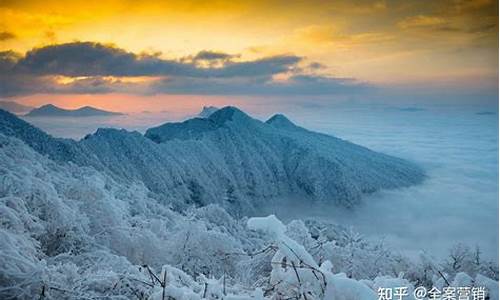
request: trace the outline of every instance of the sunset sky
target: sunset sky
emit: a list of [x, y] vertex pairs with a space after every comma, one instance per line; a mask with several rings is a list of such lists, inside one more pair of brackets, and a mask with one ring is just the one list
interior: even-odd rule
[[121, 111], [162, 110], [174, 106], [195, 106], [202, 104], [248, 103], [252, 101], [288, 101], [292, 103], [325, 102], [339, 100], [379, 101], [386, 99], [411, 103], [441, 101], [449, 103], [496, 105], [498, 98], [498, 2], [486, 0], [458, 1], [272, 1], [51, 1], [18, 1], [0, 0], [0, 99], [34, 105], [53, 103], [70, 108], [88, 104]]

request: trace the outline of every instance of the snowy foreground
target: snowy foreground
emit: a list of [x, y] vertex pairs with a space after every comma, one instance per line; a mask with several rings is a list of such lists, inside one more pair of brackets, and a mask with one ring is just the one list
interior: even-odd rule
[[437, 261], [423, 252], [419, 261], [411, 261], [383, 244], [366, 241], [352, 229], [313, 220], [297, 220], [285, 225], [274, 216], [258, 218], [237, 218], [218, 203], [206, 205], [190, 205], [180, 209], [161, 199], [141, 181], [130, 181], [93, 167], [55, 161], [18, 138], [0, 133], [0, 299], [334, 299], [379, 299], [390, 294], [388, 290], [409, 295], [401, 299], [412, 299], [415, 288], [449, 290], [453, 287], [468, 287], [471, 294], [484, 287], [490, 299], [498, 299], [498, 266], [482, 259], [479, 252], [459, 244], [450, 251], [450, 257], [444, 261]]

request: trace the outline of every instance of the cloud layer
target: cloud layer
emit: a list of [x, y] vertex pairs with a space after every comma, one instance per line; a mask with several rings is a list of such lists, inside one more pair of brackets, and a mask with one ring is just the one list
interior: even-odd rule
[[[239, 56], [216, 51], [202, 51], [193, 56], [176, 59], [163, 59], [157, 54], [136, 54], [111, 45], [89, 42], [73, 42], [36, 48], [27, 52], [24, 56], [10, 51], [0, 52], [0, 68], [3, 85], [0, 89], [0, 95], [6, 96], [36, 93], [96, 93], [117, 92], [162, 93], [239, 94], [315, 94], [358, 93], [369, 87], [350, 79], [336, 78], [318, 75], [310, 72], [318, 69], [319, 63], [314, 63], [302, 68], [304, 58], [293, 55], [278, 55], [247, 61], [238, 60]], [[275, 76], [281, 76], [281, 80], [276, 80]], [[132, 80], [140, 76], [141, 80]]]

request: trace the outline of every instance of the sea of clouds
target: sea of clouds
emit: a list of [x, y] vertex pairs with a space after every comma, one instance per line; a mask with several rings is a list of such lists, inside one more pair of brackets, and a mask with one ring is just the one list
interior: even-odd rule
[[[454, 243], [464, 243], [473, 247], [478, 246], [486, 257], [497, 260], [498, 254], [498, 117], [497, 108], [485, 110], [477, 107], [439, 106], [402, 107], [387, 105], [339, 105], [334, 107], [296, 106], [284, 106], [282, 111], [297, 123], [309, 129], [333, 135], [384, 153], [415, 161], [427, 171], [428, 179], [421, 185], [397, 190], [381, 191], [365, 197], [361, 206], [349, 211], [323, 204], [305, 205], [298, 201], [295, 209], [288, 207], [285, 211], [275, 208], [268, 208], [283, 219], [303, 218], [320, 218], [354, 227], [368, 238], [377, 239], [382, 238], [397, 249], [411, 256], [423, 250], [437, 257], [443, 257]], [[143, 132], [147, 128], [164, 122], [182, 120], [190, 115], [175, 112], [149, 113], [144, 112], [120, 117], [74, 119], [30, 118], [26, 120], [56, 136], [80, 138], [100, 127], [122, 127]], [[255, 115], [263, 119], [277, 111], [267, 112], [260, 110]]]
[[397, 248], [411, 255], [423, 250], [438, 257], [443, 257], [454, 243], [465, 243], [472, 247], [478, 246], [486, 257], [496, 260], [498, 255], [498, 116], [495, 110], [487, 112], [469, 107], [383, 107], [365, 108], [344, 107], [323, 111], [296, 114], [308, 128], [335, 135], [378, 151], [415, 161], [426, 170], [428, 178], [422, 185], [396, 190], [378, 192], [365, 198], [362, 206], [352, 211], [329, 209], [319, 205], [308, 208], [309, 214], [316, 217], [330, 219], [340, 223], [351, 225], [371, 238], [383, 238]]

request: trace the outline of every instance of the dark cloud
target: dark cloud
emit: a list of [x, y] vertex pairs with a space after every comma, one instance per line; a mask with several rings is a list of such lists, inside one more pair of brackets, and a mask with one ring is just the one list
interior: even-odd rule
[[[42, 48], [37, 48], [27, 53], [25, 57], [19, 60], [15, 68], [16, 72], [45, 75], [84, 76], [178, 76], [201, 77], [224, 77], [270, 75], [285, 71], [294, 67], [302, 58], [295, 56], [276, 56], [248, 62], [239, 62], [227, 61], [222, 67], [214, 68], [202, 68], [191, 62], [186, 62], [162, 59], [157, 56], [145, 55], [138, 55], [113, 46], [89, 42], [76, 42], [64, 44], [47, 46]], [[207, 52], [201, 56], [215, 56], [215, 54]]]
[[[0, 89], [0, 95], [7, 96], [38, 93], [98, 93], [121, 92], [131, 93], [210, 94], [310, 94], [315, 95], [345, 93], [358, 93], [370, 88], [366, 85], [353, 80], [299, 74], [303, 71], [298, 65], [304, 58], [293, 55], [280, 55], [249, 61], [237, 61], [233, 59], [238, 56], [220, 52], [204, 51], [198, 53], [190, 59], [166, 60], [157, 55], [135, 54], [114, 46], [89, 42], [75, 42], [32, 49], [23, 56], [10, 51], [0, 53], [0, 66], [2, 85]], [[156, 81], [133, 83], [119, 78], [132, 76], [159, 77], [164, 79]], [[275, 74], [295, 74], [286, 81], [277, 81], [273, 79]], [[56, 76], [74, 77], [71, 82], [60, 83]], [[318, 63], [311, 63], [308, 69], [320, 69], [325, 67]], [[209, 62], [208, 66], [200, 66], [197, 61], [204, 60]], [[220, 63], [216, 66], [212, 65], [213, 60]]]
[[231, 59], [236, 56], [222, 52], [203, 50], [196, 54], [193, 58], [193, 60], [226, 60]]
[[304, 94], [315, 94], [319, 95], [330, 94], [361, 94], [369, 91], [373, 91], [375, 87], [363, 82], [359, 82], [351, 78], [337, 78], [314, 75], [295, 75], [289, 79], [289, 84], [294, 86], [297, 91], [300, 91]]
[[150, 93], [144, 85], [130, 83], [99, 76], [77, 79], [71, 82], [62, 84], [56, 78], [49, 76], [21, 75], [8, 75], [0, 74], [0, 80], [2, 83], [0, 86], [0, 95], [7, 97], [43, 93], [48, 93], [57, 94], [64, 93], [87, 94], [101, 94], [115, 92], [143, 94]]
[[290, 55], [283, 55], [279, 56], [275, 56], [246, 62], [229, 62], [225, 64], [223, 68], [207, 69], [207, 73], [212, 75], [211, 77], [243, 77], [247, 76], [251, 77], [260, 76], [272, 75], [289, 71], [292, 71], [302, 59], [301, 57]]
[[16, 38], [16, 35], [14, 33], [6, 31], [1, 31], [0, 34], [0, 41], [5, 41], [10, 40]]
[[4, 73], [0, 73], [0, 95], [5, 97], [38, 93], [50, 93], [55, 91], [55, 83], [51, 80], [47, 78], [29, 75], [24, 75], [24, 76], [12, 74]]
[[466, 31], [469, 33], [493, 33], [498, 32], [498, 24], [494, 23], [490, 23], [492, 24], [486, 24], [473, 27], [470, 28]]
[[0, 51], [0, 70], [2, 74], [9, 72], [11, 72], [14, 67], [21, 56], [18, 54], [12, 51]]
[[447, 32], [457, 32], [475, 34], [485, 34], [495, 32], [497, 29], [497, 24], [486, 24], [482, 25], [473, 27], [443, 26], [436, 27], [435, 30]]
[[152, 85], [150, 90], [155, 93], [178, 94], [197, 94], [242, 95], [322, 95], [345, 94], [363, 94], [376, 88], [367, 84], [358, 82], [352, 79], [336, 78], [331, 78], [318, 76], [296, 75], [283, 82], [274, 81], [271, 77], [237, 78], [221, 78], [199, 79], [176, 77], [178, 78], [169, 78]]
[[313, 70], [317, 70], [326, 69], [327, 67], [327, 66], [318, 62], [313, 62], [308, 65], [309, 70], [310, 69]]
[[169, 75], [178, 73], [182, 74], [186, 74], [194, 73], [195, 69], [193, 66], [173, 61], [162, 60], [154, 56], [139, 56], [119, 48], [98, 43], [84, 42], [77, 42], [64, 44], [47, 46], [42, 48], [37, 48], [26, 53], [26, 56], [18, 61], [16, 68], [16, 72], [44, 75], [89, 76], [142, 76]]

